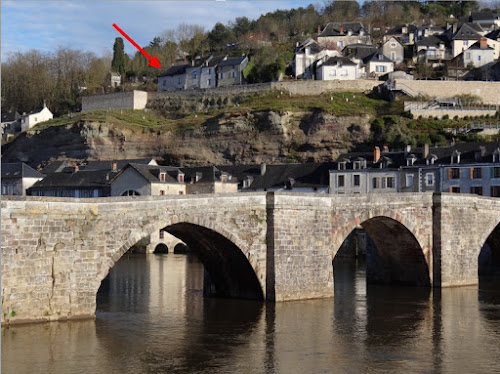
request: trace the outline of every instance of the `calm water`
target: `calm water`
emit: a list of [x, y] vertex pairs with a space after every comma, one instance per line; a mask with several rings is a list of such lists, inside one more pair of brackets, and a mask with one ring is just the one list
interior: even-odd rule
[[350, 265], [336, 266], [335, 299], [267, 304], [236, 300], [204, 299], [202, 295], [203, 269], [196, 257], [169, 254], [124, 257], [115, 266], [99, 291], [97, 319], [93, 321], [43, 324], [13, 327], [2, 330], [2, 373], [121, 373], [432, 373], [500, 373], [500, 296], [499, 287], [492, 287], [493, 291], [478, 291], [476, 287], [448, 289], [433, 292], [417, 288], [369, 287], [365, 285], [363, 269]]

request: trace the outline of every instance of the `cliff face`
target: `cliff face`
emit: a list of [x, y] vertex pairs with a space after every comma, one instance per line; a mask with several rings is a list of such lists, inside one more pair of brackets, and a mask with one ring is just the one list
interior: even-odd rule
[[125, 127], [103, 122], [82, 121], [62, 126], [52, 127], [42, 130], [32, 130], [23, 134], [3, 148], [3, 161], [23, 161], [35, 166], [45, 161], [54, 160], [102, 160], [151, 157], [162, 159], [171, 164], [195, 165], [214, 164], [247, 163], [310, 162], [330, 161], [348, 148], [367, 139], [369, 132], [369, 116], [359, 116], [339, 117], [323, 112], [275, 112], [268, 111], [221, 114], [211, 118], [198, 127], [184, 131], [146, 128], [135, 126]]

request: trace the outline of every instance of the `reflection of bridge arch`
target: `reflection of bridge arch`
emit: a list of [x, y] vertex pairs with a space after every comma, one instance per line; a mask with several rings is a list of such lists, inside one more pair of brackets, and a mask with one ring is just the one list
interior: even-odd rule
[[[421, 247], [415, 236], [405, 225], [393, 218], [382, 216], [377, 216], [358, 223], [365, 231], [373, 242], [375, 246], [374, 251], [368, 251], [366, 256], [367, 272], [367, 281], [370, 283], [381, 283], [402, 284], [424, 286], [431, 286], [430, 280], [429, 267]], [[355, 222], [361, 221], [363, 213], [359, 216], [355, 218]], [[392, 214], [397, 218], [402, 219], [396, 214]]]

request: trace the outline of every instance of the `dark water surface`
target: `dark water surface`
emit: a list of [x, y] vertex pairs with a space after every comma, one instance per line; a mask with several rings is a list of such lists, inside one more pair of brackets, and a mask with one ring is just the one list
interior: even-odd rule
[[382, 286], [366, 286], [363, 268], [347, 264], [335, 267], [335, 298], [271, 304], [238, 300], [204, 299], [202, 294], [203, 268], [195, 256], [169, 255], [126, 256], [117, 263], [99, 290], [97, 320], [17, 326], [2, 329], [2, 373], [105, 373], [417, 373], [500, 373], [500, 287], [493, 285], [484, 286], [480, 291], [475, 287], [435, 290]]

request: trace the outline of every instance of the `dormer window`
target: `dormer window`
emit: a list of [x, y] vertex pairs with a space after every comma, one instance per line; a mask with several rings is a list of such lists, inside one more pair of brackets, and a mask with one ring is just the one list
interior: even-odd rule
[[416, 158], [413, 154], [405, 160], [407, 160], [407, 166], [413, 166], [415, 161], [416, 161]]
[[460, 157], [461, 153], [460, 152], [455, 150], [452, 155], [451, 158], [451, 164], [459, 164], [460, 162]]
[[197, 181], [201, 180], [202, 176], [202, 173], [200, 172], [196, 172], [195, 178], [195, 182], [199, 182]]
[[160, 172], [159, 174], [159, 178], [161, 182], [165, 182], [166, 178], [166, 173], [164, 172]]
[[493, 157], [492, 162], [500, 162], [500, 148], [497, 148], [493, 153]]
[[339, 162], [338, 165], [338, 170], [346, 170], [346, 162]]
[[426, 159], [426, 164], [429, 165], [434, 165], [435, 161], [436, 159], [437, 161], [437, 156], [433, 154], [432, 155], [428, 155], [430, 156]]

